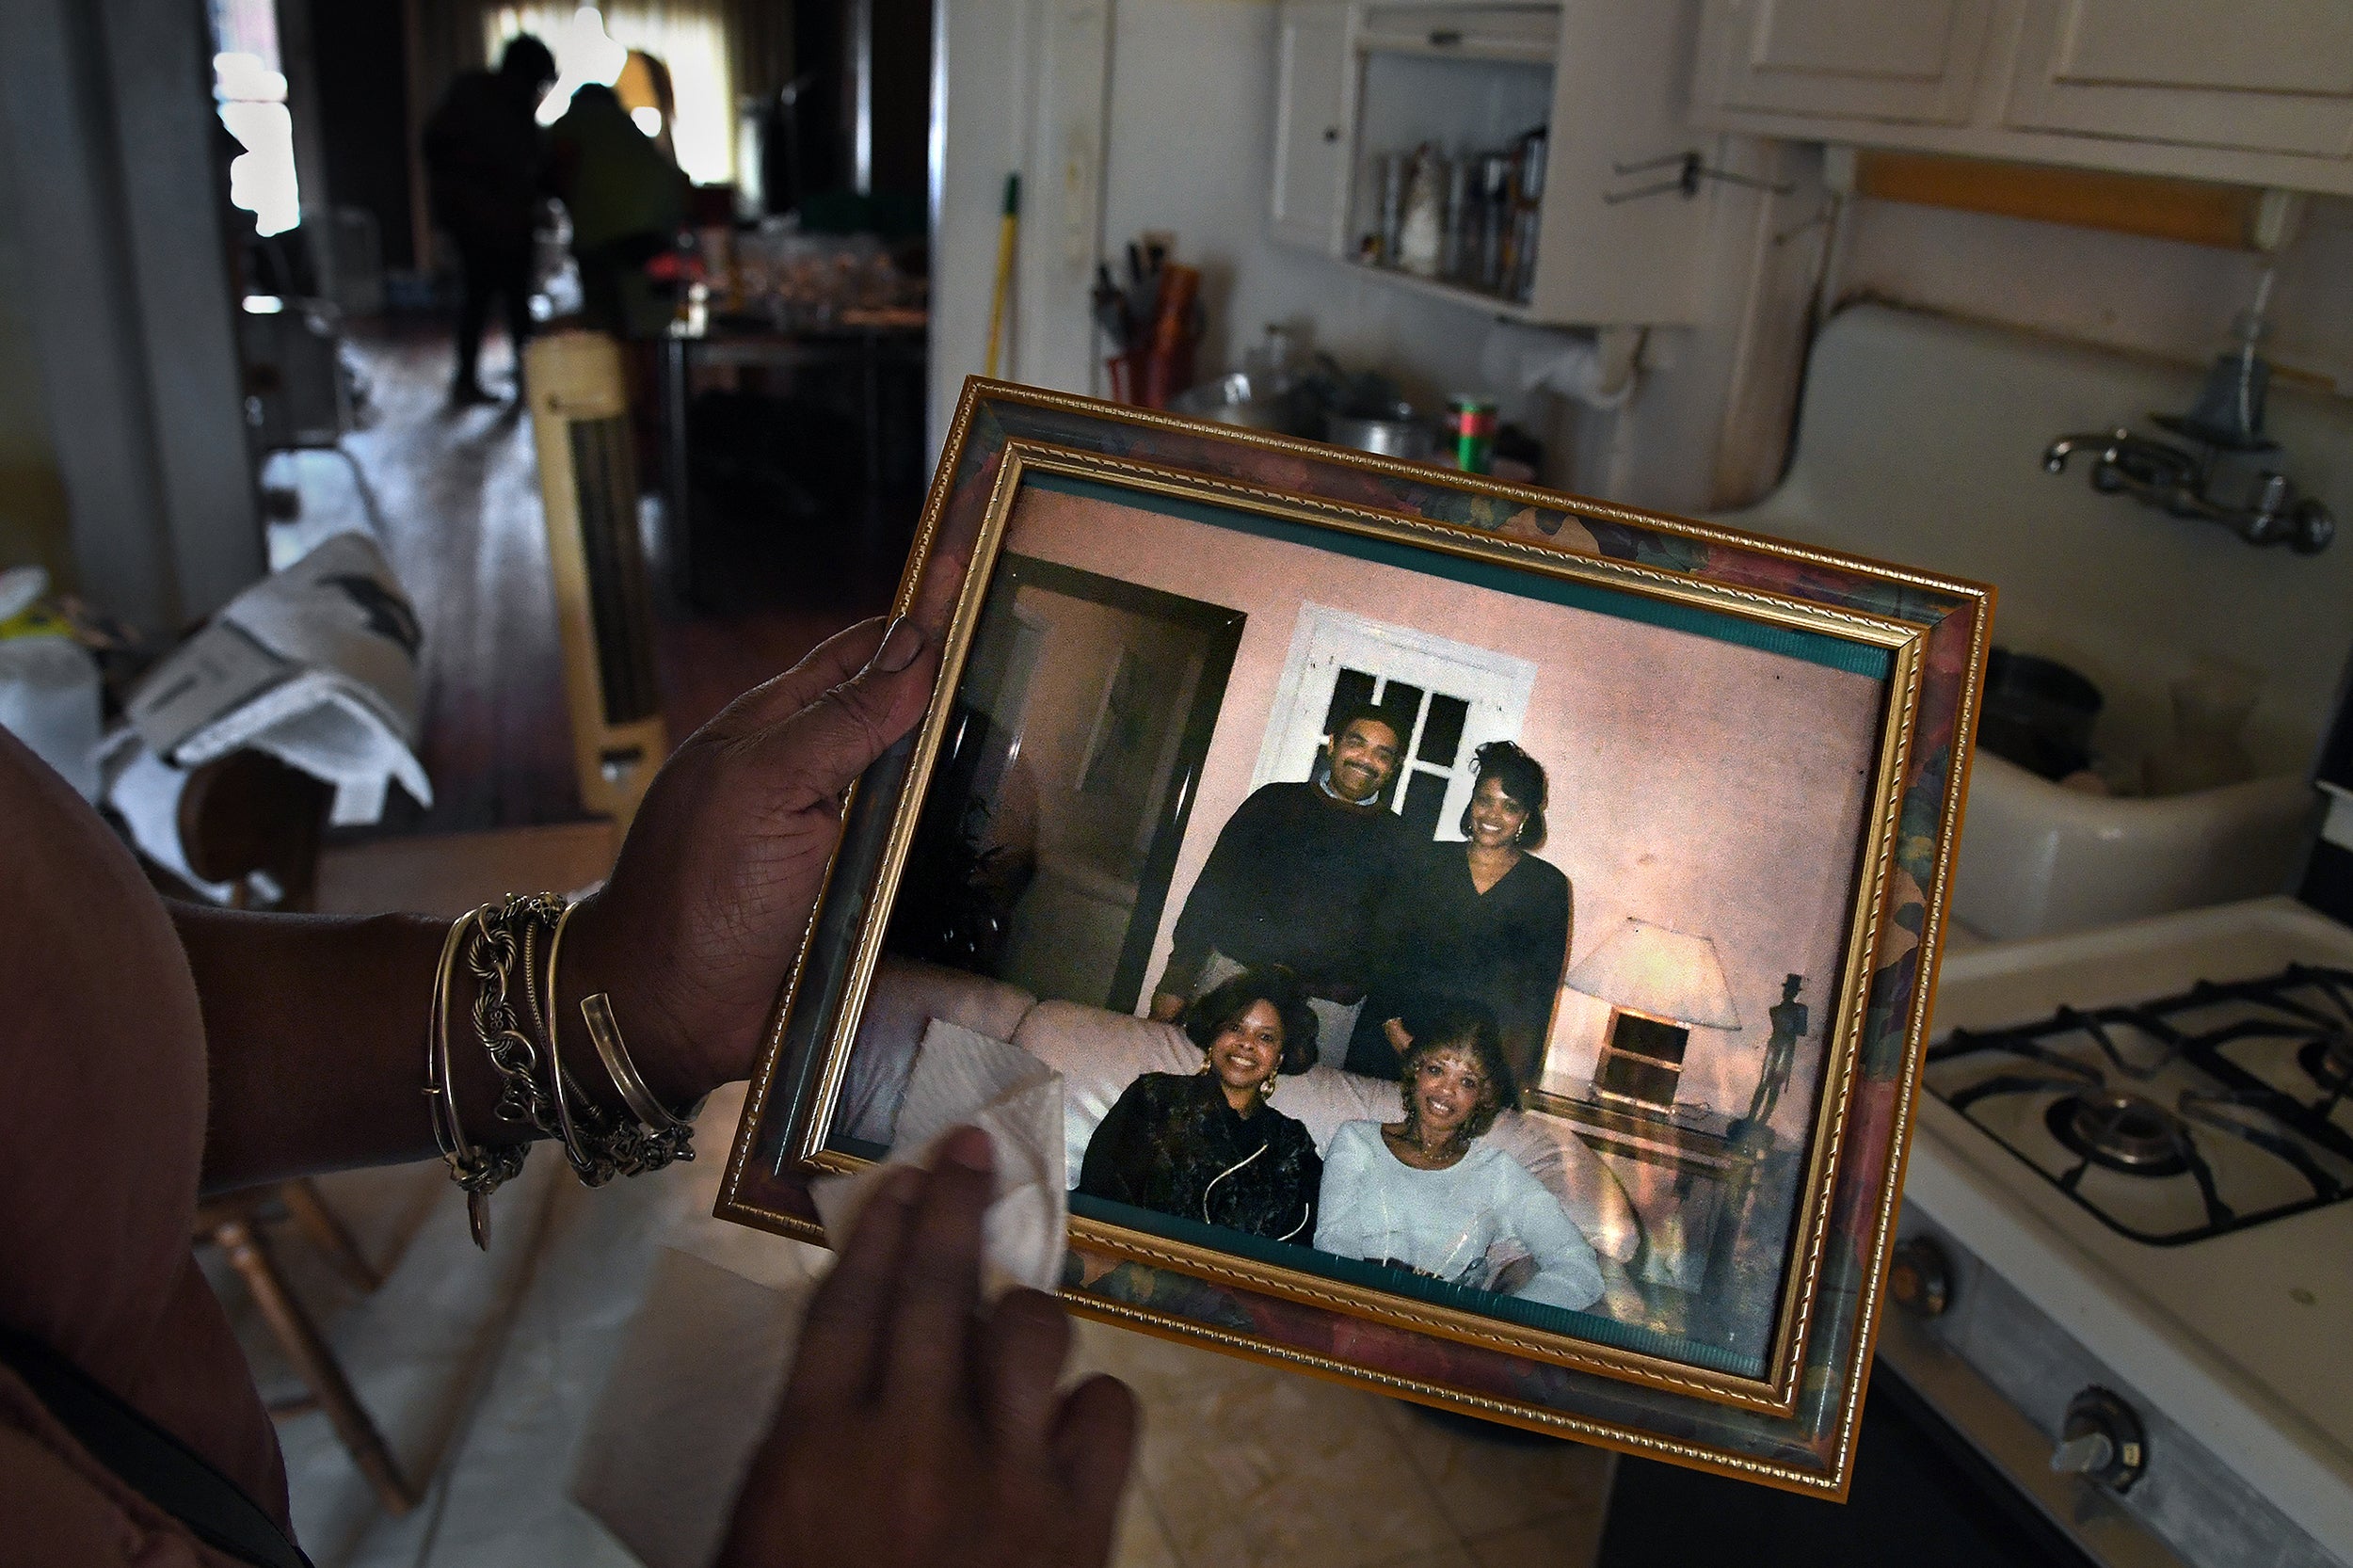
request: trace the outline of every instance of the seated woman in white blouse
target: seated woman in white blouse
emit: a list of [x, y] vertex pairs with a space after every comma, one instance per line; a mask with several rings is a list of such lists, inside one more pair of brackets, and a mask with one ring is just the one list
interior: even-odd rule
[[[1365, 1258], [1447, 1280], [1573, 1309], [1588, 1306], [1602, 1295], [1603, 1281], [1594, 1251], [1549, 1192], [1509, 1154], [1481, 1139], [1513, 1093], [1496, 1020], [1485, 1009], [1466, 1005], [1448, 1009], [1416, 1038], [1402, 1060], [1404, 1116], [1399, 1123], [1350, 1122], [1337, 1128], [1325, 1154], [1314, 1246], [1336, 1256]], [[1489, 1260], [1500, 1241], [1525, 1259], [1497, 1273]]]

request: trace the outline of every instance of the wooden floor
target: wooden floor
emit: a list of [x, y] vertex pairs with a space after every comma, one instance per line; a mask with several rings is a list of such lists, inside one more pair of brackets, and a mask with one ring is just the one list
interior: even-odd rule
[[[375, 422], [344, 439], [348, 466], [333, 453], [278, 459], [269, 477], [301, 494], [303, 536], [365, 520], [415, 601], [424, 629], [421, 756], [437, 794], [429, 811], [410, 808], [398, 793], [383, 825], [367, 833], [461, 831], [571, 821], [583, 816], [574, 779], [544, 526], [529, 421], [502, 407], [450, 411], [443, 400], [453, 363], [445, 335], [411, 329], [368, 332], [355, 345], [370, 380]], [[789, 666], [828, 633], [886, 605], [892, 583], [806, 581], [759, 607], [718, 616], [693, 616], [664, 599], [658, 653], [664, 714], [675, 744], [745, 688]], [[503, 389], [503, 351], [495, 340], [485, 353], [487, 383]]]

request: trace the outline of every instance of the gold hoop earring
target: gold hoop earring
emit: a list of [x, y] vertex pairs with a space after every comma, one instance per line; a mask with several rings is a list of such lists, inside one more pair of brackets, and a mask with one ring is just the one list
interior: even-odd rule
[[1262, 1080], [1258, 1086], [1258, 1092], [1262, 1098], [1270, 1101], [1275, 1092], [1276, 1085], [1275, 1075], [1271, 1074], [1268, 1078]]

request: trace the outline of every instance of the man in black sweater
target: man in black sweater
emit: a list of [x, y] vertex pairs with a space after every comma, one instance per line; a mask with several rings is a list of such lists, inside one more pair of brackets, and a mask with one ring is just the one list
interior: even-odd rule
[[456, 363], [449, 398], [454, 406], [494, 401], [476, 377], [479, 350], [493, 297], [501, 301], [516, 366], [518, 405], [523, 348], [531, 331], [534, 232], [542, 189], [545, 155], [536, 113], [558, 74], [553, 56], [537, 38], [522, 33], [508, 42], [496, 72], [469, 71], [456, 78], [424, 129], [424, 157], [435, 220], [449, 234], [459, 255], [462, 294], [456, 336]]
[[1312, 997], [1348, 1009], [1362, 1000], [1373, 955], [1367, 938], [1405, 845], [1406, 829], [1380, 800], [1402, 760], [1403, 739], [1394, 716], [1364, 705], [1344, 715], [1329, 742], [1329, 780], [1272, 783], [1252, 793], [1227, 822], [1191, 892], [1174, 931], [1173, 952], [1153, 996], [1152, 1017], [1174, 1021], [1195, 993], [1221, 977], [1204, 972], [1214, 954], [1236, 966], [1287, 965]]

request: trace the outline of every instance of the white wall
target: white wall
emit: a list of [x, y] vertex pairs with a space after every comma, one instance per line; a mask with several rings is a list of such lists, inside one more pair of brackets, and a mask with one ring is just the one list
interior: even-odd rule
[[[1118, 8], [1113, 32], [1104, 232], [1112, 253], [1144, 228], [1176, 231], [1178, 259], [1203, 267], [1209, 328], [1199, 357], [1202, 375], [1235, 366], [1270, 322], [1312, 322], [1315, 341], [1350, 369], [1379, 369], [1398, 378], [1417, 401], [1434, 408], [1448, 392], [1483, 388], [1478, 355], [1492, 319], [1478, 309], [1412, 294], [1340, 263], [1276, 244], [1269, 235], [1268, 213], [1273, 133], [1276, 6], [1270, 0], [1128, 0]], [[1549, 412], [1515, 399], [1506, 417], [1545, 421]]]
[[[2219, 350], [2234, 313], [2246, 305], [2268, 259], [2257, 253], [1868, 200], [1856, 201], [1833, 285], [1843, 294], [1874, 295], [2028, 328], [2082, 342], [2201, 364]], [[2295, 239], [2276, 257], [2278, 279], [2269, 312], [2275, 333], [2265, 345], [2277, 370], [2300, 372], [2341, 395], [2353, 396], [2353, 200], [2314, 197]]]
[[[947, 178], [936, 275], [935, 406], [943, 417], [965, 373], [980, 368], [1002, 172], [1015, 166], [1029, 171], [1010, 375], [1065, 390], [1101, 392], [1103, 352], [1085, 327], [1083, 251], [1091, 236], [1112, 258], [1143, 228], [1175, 230], [1179, 259], [1203, 266], [1209, 322], [1199, 367], [1204, 375], [1235, 364], [1270, 321], [1312, 322], [1316, 343], [1351, 367], [1385, 370], [1426, 404], [1482, 382], [1478, 352], [1491, 324], [1481, 311], [1401, 291], [1352, 267], [1273, 243], [1267, 224], [1275, 54], [1273, 0], [957, 0], [949, 56]], [[1505, 412], [1545, 440], [1547, 482], [1579, 492], [1679, 512], [1720, 510], [1754, 502], [1777, 482], [1795, 412], [1816, 298], [1876, 296], [2192, 364], [2209, 359], [2265, 262], [2249, 253], [1860, 199], [1849, 200], [1833, 255], [1816, 148], [1725, 136], [1712, 149], [1715, 163], [1790, 184], [1780, 198], [1727, 187], [1718, 193], [1702, 325], [1650, 332], [1639, 401], [1623, 414], [1592, 413], [1549, 397], [1507, 400]], [[2270, 350], [2281, 371], [2353, 396], [2353, 201], [2316, 198], [2280, 263]], [[1095, 118], [1105, 145], [1071, 152], [1069, 130]]]
[[[2201, 368], [2220, 349], [2234, 313], [2248, 304], [2264, 266], [2277, 263], [2267, 351], [2281, 378], [2353, 397], [2353, 200], [2313, 198], [2296, 238], [2276, 257], [2054, 224], [1862, 199], [1851, 200], [1821, 294], [1832, 304], [1872, 297]], [[1801, 361], [1742, 357], [1732, 328], [1718, 324], [1688, 332], [1655, 334], [1645, 386], [1622, 426], [1608, 416], [1586, 416], [1577, 422], [1575, 486], [1615, 500], [1673, 510], [1714, 510], [1747, 504], [1770, 487], [1772, 465], [1760, 450], [1777, 421], [1786, 429]], [[1761, 323], [1765, 337], [1802, 326], [1808, 295], [1788, 258], [1769, 256], [1761, 287], [1778, 291], [1780, 324]], [[1737, 438], [1720, 428], [1729, 409], [1762, 403], [1771, 411]], [[1706, 475], [1700, 457], [1719, 440], [1748, 448]], [[2118, 409], [2119, 420], [2143, 422], [2150, 409]], [[1623, 448], [1614, 469], [1602, 457], [1614, 441]]]
[[23, 305], [40, 366], [40, 392], [70, 507], [80, 585], [104, 609], [162, 632], [210, 613], [264, 569], [212, 171], [214, 119], [202, 9], [172, 0], [14, 0], [0, 8], [0, 104], [12, 160], [14, 218], [35, 256]]
[[[959, 0], [950, 10], [942, 195], [934, 262], [934, 440], [943, 434], [958, 386], [984, 360], [1001, 182], [1009, 168], [1024, 169], [1022, 230], [1006, 375], [1027, 382], [1099, 395], [1107, 389], [1101, 362], [1111, 350], [1091, 330], [1086, 295], [1097, 256], [1122, 257], [1125, 244], [1145, 228], [1175, 231], [1177, 260], [1202, 267], [1208, 328], [1196, 368], [1203, 376], [1236, 365], [1270, 322], [1312, 323], [1313, 341], [1352, 370], [1384, 370], [1433, 410], [1448, 392], [1484, 388], [1478, 356], [1491, 319], [1481, 311], [1409, 293], [1336, 262], [1276, 245], [1268, 235], [1275, 61], [1275, 0]], [[1552, 398], [1507, 398], [1504, 412], [1545, 438], [1556, 414]]]

